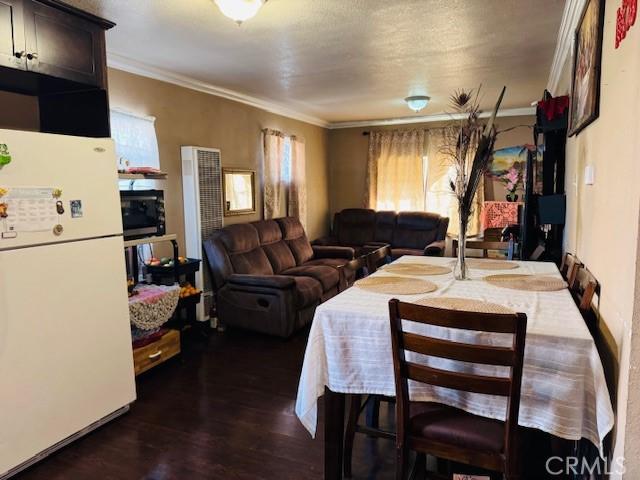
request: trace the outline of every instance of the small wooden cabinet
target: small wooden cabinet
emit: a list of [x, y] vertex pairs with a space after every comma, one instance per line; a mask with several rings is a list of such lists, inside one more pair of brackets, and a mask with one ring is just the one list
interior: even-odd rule
[[105, 30], [112, 27], [112, 23], [52, 0], [0, 0], [0, 65], [7, 67], [38, 73], [57, 78], [100, 87], [106, 86], [105, 77]]
[[105, 82], [103, 77], [105, 49], [104, 26], [43, 3], [35, 1], [25, 1], [24, 7], [27, 69], [33, 72], [82, 83], [86, 85], [104, 86]]
[[180, 353], [180, 332], [176, 330], [169, 330], [167, 333], [157, 340], [147, 345], [137, 348], [133, 350], [135, 376], [138, 375], [158, 365]]

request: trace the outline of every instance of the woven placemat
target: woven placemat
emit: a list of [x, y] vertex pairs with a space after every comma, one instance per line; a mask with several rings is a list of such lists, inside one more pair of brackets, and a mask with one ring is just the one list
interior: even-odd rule
[[359, 288], [378, 293], [405, 295], [409, 295], [425, 293], [429, 293], [437, 290], [437, 285], [432, 282], [424, 280], [393, 276], [376, 276], [365, 278], [356, 282], [355, 285]]
[[413, 303], [426, 306], [451, 310], [484, 313], [509, 314], [515, 313], [514, 311], [502, 305], [497, 304], [474, 299], [447, 297], [425, 297]]
[[482, 270], [508, 270], [512, 269], [519, 268], [518, 264], [513, 262], [502, 260], [489, 260], [471, 259], [467, 259], [467, 264], [469, 268], [477, 269]]
[[429, 264], [407, 263], [401, 263], [399, 264], [392, 264], [384, 266], [384, 271], [390, 273], [409, 275], [415, 275], [419, 276], [426, 275], [443, 275], [452, 272], [451, 268], [444, 266]]
[[535, 291], [555, 291], [565, 289], [568, 285], [562, 280], [551, 276], [516, 274], [498, 274], [485, 277], [484, 280], [496, 286], [518, 290]]

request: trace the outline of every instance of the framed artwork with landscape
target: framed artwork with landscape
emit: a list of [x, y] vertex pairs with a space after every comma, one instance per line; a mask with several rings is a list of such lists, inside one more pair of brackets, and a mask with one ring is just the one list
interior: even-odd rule
[[601, 61], [603, 36], [605, 0], [587, 0], [584, 10], [576, 31], [575, 38], [571, 95], [571, 109], [569, 135], [574, 135], [578, 133], [597, 118], [599, 114]]

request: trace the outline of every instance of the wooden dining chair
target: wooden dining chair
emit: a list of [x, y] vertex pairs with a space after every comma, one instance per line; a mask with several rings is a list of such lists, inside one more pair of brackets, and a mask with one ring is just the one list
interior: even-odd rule
[[[395, 440], [395, 432], [382, 429], [379, 426], [379, 411], [381, 402], [391, 403], [395, 402], [394, 398], [380, 395], [367, 395], [363, 403], [363, 396], [358, 394], [352, 394], [350, 397], [347, 423], [345, 431], [343, 457], [343, 471], [346, 478], [352, 477], [352, 456], [355, 437], [356, 433], [363, 433], [371, 437]], [[391, 250], [390, 246], [386, 245], [370, 252], [366, 257], [368, 274], [374, 274], [380, 266], [387, 264], [391, 258]], [[366, 410], [366, 421], [364, 426], [359, 423], [360, 418]]]
[[[514, 256], [515, 244], [513, 241], [501, 242], [503, 241], [490, 241], [468, 240], [466, 243], [466, 249], [482, 250], [483, 258], [489, 258], [489, 251], [498, 251], [503, 253], [508, 260], [513, 260]], [[453, 239], [453, 256], [456, 257], [458, 250], [458, 239]]]
[[569, 253], [565, 253], [563, 257], [562, 262], [560, 267], [560, 271], [563, 277], [567, 282], [570, 287], [573, 283], [578, 269], [583, 266], [582, 262], [573, 254]]
[[388, 244], [372, 251], [366, 255], [368, 274], [374, 274], [380, 266], [387, 264], [391, 258], [391, 248]]
[[[396, 388], [396, 429], [396, 480], [406, 480], [410, 450], [444, 459], [502, 473], [507, 480], [519, 478], [520, 462], [518, 443], [518, 421], [527, 318], [523, 313], [507, 314], [476, 313], [441, 309], [407, 303], [392, 298], [389, 303], [392, 347]], [[447, 405], [410, 401], [408, 385], [409, 381], [466, 392], [506, 397], [507, 408], [504, 422], [471, 414]], [[462, 343], [410, 333], [403, 330], [408, 322], [418, 323], [453, 329], [512, 334], [511, 346], [504, 347], [482, 344]], [[456, 372], [419, 364], [407, 359], [406, 351], [439, 358], [476, 364], [509, 367], [509, 375], [503, 377], [480, 375], [467, 370]]]
[[593, 274], [582, 264], [575, 268], [573, 279], [569, 281], [569, 289], [583, 317], [588, 328], [592, 335], [596, 332], [598, 327], [597, 322], [597, 316], [596, 312], [592, 306], [593, 299], [595, 295], [600, 295], [600, 287], [599, 283]]

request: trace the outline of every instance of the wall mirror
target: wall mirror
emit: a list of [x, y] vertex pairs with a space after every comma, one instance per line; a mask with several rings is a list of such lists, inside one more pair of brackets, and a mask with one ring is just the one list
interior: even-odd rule
[[246, 169], [237, 169], [223, 168], [223, 187], [224, 215], [229, 216], [256, 213], [255, 186], [255, 171]]

